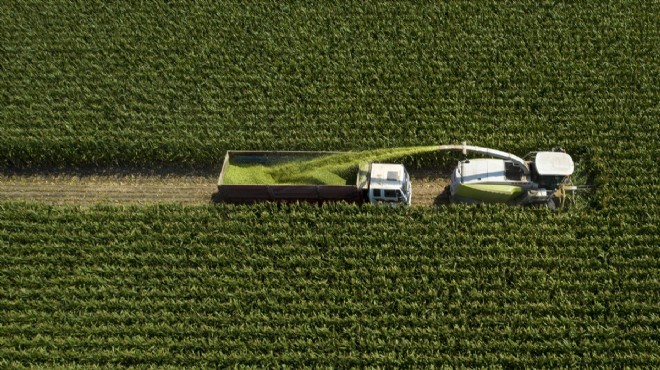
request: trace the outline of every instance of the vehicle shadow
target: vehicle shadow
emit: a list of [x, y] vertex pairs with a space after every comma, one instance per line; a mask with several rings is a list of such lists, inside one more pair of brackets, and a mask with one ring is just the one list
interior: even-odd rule
[[450, 195], [450, 190], [449, 186], [446, 186], [442, 192], [434, 199], [433, 205], [436, 206], [446, 206], [450, 204], [451, 204]]

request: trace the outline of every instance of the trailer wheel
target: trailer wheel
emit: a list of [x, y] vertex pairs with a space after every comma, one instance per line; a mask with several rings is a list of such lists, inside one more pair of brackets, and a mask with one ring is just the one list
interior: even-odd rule
[[214, 203], [220, 203], [222, 200], [219, 192], [216, 192], [211, 195], [211, 202]]

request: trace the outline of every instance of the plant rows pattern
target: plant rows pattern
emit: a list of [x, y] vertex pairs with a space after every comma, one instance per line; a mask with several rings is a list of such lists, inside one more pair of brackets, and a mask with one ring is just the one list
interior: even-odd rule
[[[249, 207], [115, 206], [79, 207], [0, 201], [0, 367], [138, 366], [377, 367], [429, 366], [560, 367], [659, 367], [660, 257], [658, 250], [660, 127], [660, 6], [655, 2], [554, 1], [306, 4], [201, 2], [32, 2], [0, 2], [0, 171], [146, 167], [219, 168], [226, 150], [363, 150], [466, 142], [519, 154], [562, 146], [575, 158], [579, 174], [598, 187], [582, 206], [558, 212], [497, 206], [387, 209], [341, 205], [319, 207], [262, 205]], [[407, 157], [412, 166], [446, 169], [458, 158], [444, 153]]]
[[431, 212], [423, 208], [395, 210], [342, 205], [319, 208], [311, 206], [275, 206], [187, 208], [172, 206], [126, 208], [105, 206], [87, 209], [6, 203], [0, 213], [0, 246], [4, 263], [0, 268], [0, 360], [2, 364], [62, 365], [67, 363], [116, 365], [301, 366], [428, 366], [433, 365], [498, 366], [568, 366], [659, 365], [660, 251], [657, 247], [657, 227], [639, 224], [633, 217], [604, 217], [498, 207], [450, 207]]

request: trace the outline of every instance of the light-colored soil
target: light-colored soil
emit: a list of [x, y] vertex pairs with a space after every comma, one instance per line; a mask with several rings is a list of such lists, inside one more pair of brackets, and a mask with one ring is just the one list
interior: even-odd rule
[[[212, 194], [216, 191], [217, 174], [202, 175], [156, 174], [133, 174], [125, 172], [118, 174], [22, 174], [0, 175], [0, 201], [19, 201], [36, 202], [57, 205], [61, 204], [90, 205], [105, 203], [136, 204], [175, 203], [193, 205], [210, 204]], [[414, 206], [429, 206], [447, 203], [448, 199], [444, 192], [449, 183], [448, 174], [442, 174], [427, 170], [411, 171]]]
[[1, 175], [0, 180], [0, 200], [15, 200], [53, 204], [66, 204], [89, 205], [101, 203], [144, 204], [159, 203], [208, 204], [211, 199], [211, 194], [216, 190], [217, 176], [147, 175], [85, 175], [81, 176], [67, 175]]
[[413, 196], [412, 197], [412, 206], [430, 206], [448, 204], [449, 200], [447, 189], [450, 183], [450, 174], [434, 170], [411, 170], [410, 172]]

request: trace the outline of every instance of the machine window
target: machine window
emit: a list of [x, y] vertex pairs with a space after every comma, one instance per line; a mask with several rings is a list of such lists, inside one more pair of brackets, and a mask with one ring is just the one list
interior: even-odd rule
[[506, 179], [520, 181], [522, 177], [523, 172], [521, 168], [517, 166], [516, 166], [511, 162], [505, 162], [505, 173]]
[[390, 198], [395, 198], [397, 197], [396, 190], [385, 190], [385, 197]]
[[382, 197], [382, 194], [381, 189], [373, 189], [373, 196], [376, 197]]

